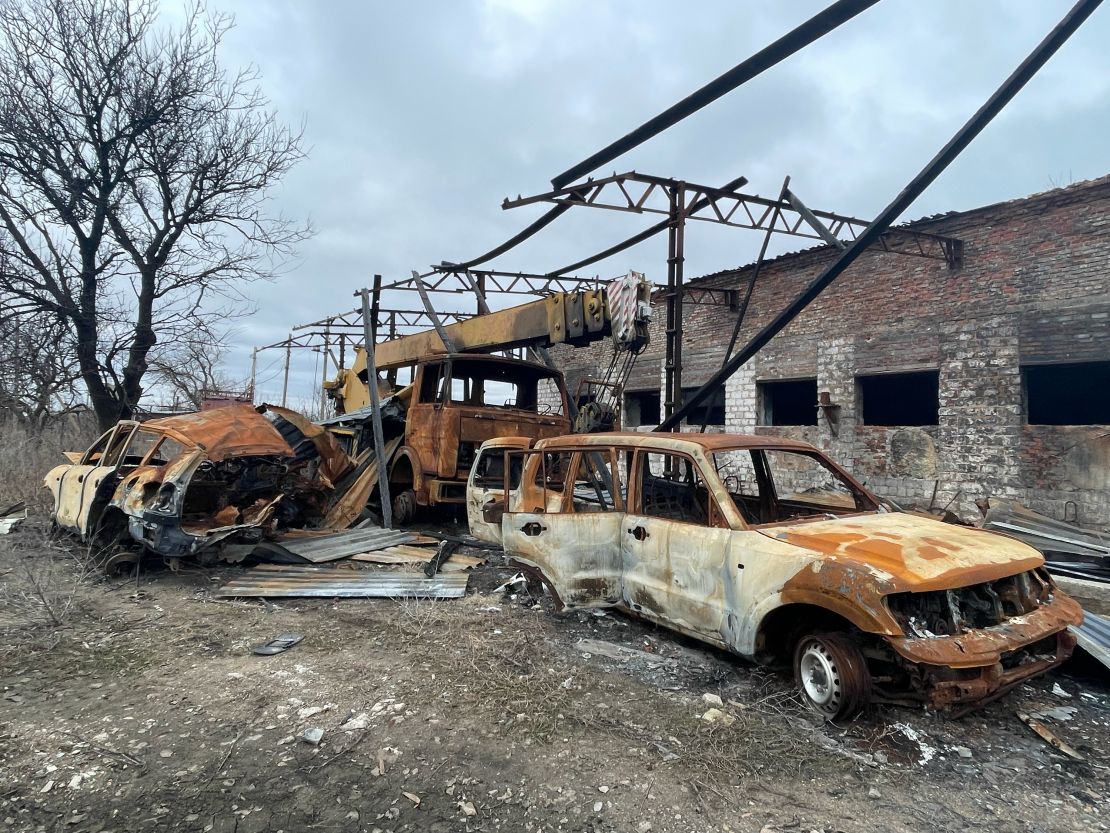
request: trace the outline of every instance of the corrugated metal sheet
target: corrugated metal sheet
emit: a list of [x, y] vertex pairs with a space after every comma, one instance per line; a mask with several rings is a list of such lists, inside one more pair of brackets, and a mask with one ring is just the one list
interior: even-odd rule
[[254, 549], [254, 555], [293, 564], [306, 562], [321, 563], [342, 559], [358, 553], [369, 552], [412, 541], [416, 536], [410, 532], [373, 527], [346, 530], [335, 534], [286, 539], [280, 542], [263, 542]]
[[1059, 575], [1103, 582], [1110, 582], [1110, 543], [1096, 533], [1044, 516], [1016, 503], [992, 499], [990, 508], [986, 515], [983, 527], [1015, 537], [1036, 548], [1045, 556], [1048, 570]]
[[1105, 666], [1110, 668], [1110, 620], [1092, 613], [1085, 611], [1083, 624], [1078, 627], [1071, 626], [1070, 630], [1076, 635], [1079, 645]]
[[423, 573], [386, 570], [363, 570], [293, 566], [260, 565], [228, 583], [215, 592], [219, 597], [314, 597], [457, 598], [465, 595], [468, 579], [468, 572], [438, 574], [432, 578], [425, 577]]

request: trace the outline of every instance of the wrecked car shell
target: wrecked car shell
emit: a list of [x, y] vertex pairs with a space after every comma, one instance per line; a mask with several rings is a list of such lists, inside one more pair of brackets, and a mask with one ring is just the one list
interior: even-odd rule
[[566, 607], [616, 606], [746, 657], [792, 659], [804, 697], [827, 717], [845, 717], [875, 699], [891, 702], [923, 701], [937, 707], [982, 702], [1066, 660], [1075, 643], [1067, 628], [1081, 621], [1080, 606], [1055, 588], [1038, 552], [1019, 542], [980, 530], [955, 527], [927, 517], [888, 511], [860, 484], [810, 444], [776, 438], [734, 435], [601, 434], [540, 441], [532, 451], [516, 452], [522, 471], [510, 484], [508, 501], [484, 507], [490, 521], [502, 510], [501, 535], [507, 555], [537, 572]]
[[[53, 522], [92, 543], [106, 545], [128, 537], [154, 552], [173, 557], [197, 554], [225, 541], [252, 542], [280, 529], [315, 525], [324, 514], [334, 489], [327, 475], [340, 476], [352, 463], [329, 438], [310, 431], [311, 422], [302, 426], [314, 436], [304, 438], [311, 448], [308, 454], [298, 454], [270, 420], [246, 404], [144, 422], [122, 421], [103, 435], [74, 463], [57, 466], [46, 475], [45, 484], [54, 496]], [[304, 418], [286, 411], [298, 426]]]

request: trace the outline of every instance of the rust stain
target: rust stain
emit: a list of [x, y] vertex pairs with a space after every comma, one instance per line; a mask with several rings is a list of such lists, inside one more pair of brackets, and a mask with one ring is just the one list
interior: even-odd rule
[[293, 456], [293, 451], [270, 422], [250, 405], [236, 404], [230, 406], [194, 413], [151, 420], [142, 425], [147, 428], [163, 432], [190, 446], [202, 446], [211, 461], [218, 462], [236, 456], [259, 455]]

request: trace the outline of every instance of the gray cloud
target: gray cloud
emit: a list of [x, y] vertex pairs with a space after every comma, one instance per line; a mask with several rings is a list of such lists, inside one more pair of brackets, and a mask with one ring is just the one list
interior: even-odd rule
[[[255, 63], [272, 102], [286, 120], [305, 123], [310, 156], [275, 194], [275, 209], [311, 218], [318, 232], [278, 282], [249, 287], [259, 312], [239, 328], [232, 369], [246, 374], [251, 346], [283, 339], [290, 325], [355, 307], [352, 292], [378, 271], [392, 279], [433, 262], [470, 258], [509, 237], [541, 212], [540, 207], [501, 211], [502, 197], [545, 190], [549, 178], [648, 118], [816, 12], [824, 3], [701, 2], [697, 4], [520, 0], [406, 3], [216, 0], [238, 20], [222, 54], [228, 66]], [[774, 195], [788, 172], [797, 191], [810, 205], [868, 217], [883, 207], [1068, 9], [1069, 2], [985, 2], [885, 0], [827, 38], [613, 164], [611, 168], [642, 170], [716, 185], [743, 173], [755, 192]], [[1106, 138], [1110, 130], [1110, 11], [1100, 10], [908, 213], [908, 218], [1008, 199], [1108, 173]], [[535, 271], [555, 268], [606, 246], [648, 224], [645, 217], [583, 210], [571, 212], [534, 240], [497, 260], [498, 267]], [[706, 226], [689, 233], [687, 274], [694, 275], [750, 261], [760, 241], [754, 233]], [[605, 276], [636, 268], [658, 277], [664, 269], [665, 241], [655, 239], [594, 268]], [[304, 352], [295, 359], [291, 388], [297, 401], [312, 396], [314, 355]], [[262, 386], [269, 397], [280, 394], [280, 377]], [[259, 359], [273, 374], [276, 351]], [[799, 248], [798, 241], [785, 240], [777, 251]]]

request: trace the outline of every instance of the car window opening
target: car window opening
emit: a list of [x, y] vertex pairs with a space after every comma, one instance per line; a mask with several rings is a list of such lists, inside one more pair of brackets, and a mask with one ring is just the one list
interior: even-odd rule
[[717, 472], [738, 512], [748, 524], [759, 525], [844, 516], [878, 510], [874, 501], [847, 478], [816, 455], [788, 449], [746, 449], [730, 451], [718, 451], [712, 455]]

